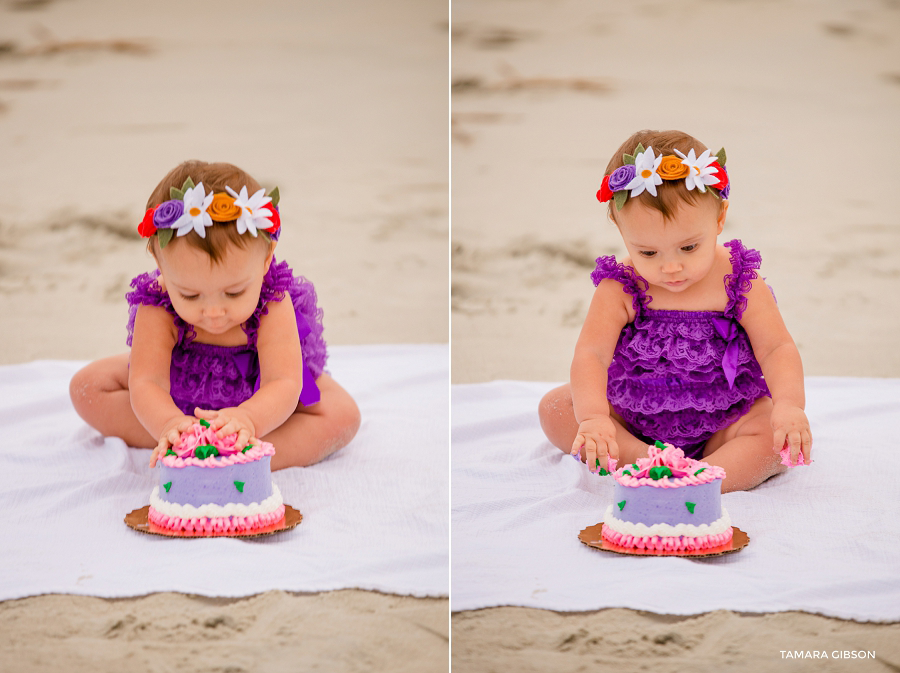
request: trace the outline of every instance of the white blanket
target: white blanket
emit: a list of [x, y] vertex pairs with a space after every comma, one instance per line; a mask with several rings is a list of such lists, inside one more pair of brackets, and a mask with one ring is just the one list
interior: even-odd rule
[[68, 381], [83, 362], [47, 361], [0, 367], [0, 426], [4, 430], [0, 451], [0, 600], [54, 592], [116, 598], [166, 591], [235, 598], [275, 589], [302, 592], [357, 588], [414, 596], [446, 596], [448, 592], [448, 345], [387, 345], [332, 347], [328, 370], [357, 399], [363, 418], [360, 431], [350, 445], [316, 466], [282, 470], [272, 475], [286, 502], [303, 513], [303, 523], [289, 532], [253, 539], [173, 539], [139, 533], [124, 525], [124, 515], [147, 504], [156, 473], [147, 467], [150, 451], [129, 448], [119, 439], [104, 439], [77, 417], [68, 397]]
[[600, 522], [612, 496], [612, 478], [595, 475], [544, 439], [537, 416], [538, 401], [554, 384], [504, 381], [452, 387], [452, 563], [451, 606], [454, 611], [509, 605], [573, 612], [618, 607], [681, 615], [724, 609], [749, 612], [803, 611], [863, 621], [899, 620], [900, 611], [900, 379], [807, 378], [807, 408], [814, 435], [813, 465], [794, 468], [750, 491], [725, 494], [722, 500], [736, 526], [750, 535], [749, 545], [739, 552], [706, 559], [629, 557], [585, 547], [576, 537], [583, 528]]

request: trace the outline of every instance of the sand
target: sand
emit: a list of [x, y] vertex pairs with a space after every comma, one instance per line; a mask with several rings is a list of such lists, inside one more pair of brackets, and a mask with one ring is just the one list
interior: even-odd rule
[[[588, 277], [599, 254], [624, 254], [624, 246], [595, 197], [611, 154], [634, 130], [676, 128], [692, 133], [716, 150], [724, 145], [733, 186], [723, 242], [737, 237], [763, 253], [763, 274], [776, 292], [782, 314], [799, 348], [807, 376], [900, 377], [900, 226], [895, 209], [895, 159], [900, 149], [900, 3], [875, 1], [773, 2], [538, 0], [457, 1], [452, 12], [452, 379], [455, 384], [505, 379], [564, 382], [593, 288]], [[898, 670], [897, 625], [856, 624], [803, 613], [751, 616], [722, 611], [684, 620], [620, 609], [575, 615], [506, 607], [453, 615], [452, 642], [454, 668], [467, 671], [532, 670], [645, 670]], [[782, 662], [779, 649], [828, 649], [840, 640], [854, 649], [877, 649], [879, 661]]]
[[[413, 0], [320, 2], [235, 1], [6, 0], [0, 8], [0, 365], [43, 359], [91, 359], [125, 351], [126, 292], [130, 278], [154, 266], [135, 230], [152, 189], [171, 167], [188, 158], [228, 161], [245, 168], [267, 187], [280, 186], [283, 233], [276, 255], [314, 282], [325, 314], [325, 337], [331, 344], [447, 342], [448, 336], [448, 10], [446, 2]], [[70, 596], [41, 596], [0, 603], [0, 669], [22, 671], [79, 670], [110, 671], [447, 670], [449, 625], [447, 600], [385, 596], [354, 590], [310, 596], [274, 592], [234, 602], [165, 594], [119, 601]]]

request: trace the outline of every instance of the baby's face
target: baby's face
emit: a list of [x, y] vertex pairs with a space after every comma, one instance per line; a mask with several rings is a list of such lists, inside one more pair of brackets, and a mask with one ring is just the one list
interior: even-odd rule
[[715, 262], [717, 237], [722, 231], [727, 209], [727, 201], [720, 214], [718, 202], [713, 199], [703, 199], [700, 203], [693, 205], [681, 203], [672, 219], [665, 220], [660, 212], [635, 201], [628, 204], [617, 214], [619, 229], [636, 271], [653, 286], [662, 287], [672, 292], [680, 293], [706, 277], [712, 269]]
[[272, 260], [271, 253], [261, 246], [252, 245], [245, 249], [232, 245], [221, 260], [215, 265], [204, 252], [186, 244], [174, 244], [160, 251], [158, 262], [164, 284], [177, 314], [188, 323], [194, 326], [199, 340], [203, 340], [204, 335], [220, 336], [237, 329], [250, 318], [257, 306], [264, 277]]

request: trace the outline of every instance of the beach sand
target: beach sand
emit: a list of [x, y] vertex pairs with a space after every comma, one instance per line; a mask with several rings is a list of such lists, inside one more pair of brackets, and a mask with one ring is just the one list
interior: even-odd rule
[[[0, 365], [43, 359], [92, 359], [125, 351], [126, 293], [131, 277], [154, 267], [136, 230], [152, 188], [176, 163], [189, 158], [236, 163], [267, 187], [280, 187], [283, 232], [276, 255], [314, 283], [325, 314], [325, 338], [332, 344], [447, 342], [448, 334], [448, 9], [446, 3], [400, 0], [378, 3], [350, 0], [335, 3], [214, 1], [6, 0], [0, 10]], [[78, 596], [39, 596], [0, 603], [0, 669], [22, 671], [223, 670], [446, 670], [448, 654], [448, 601], [343, 591], [311, 596], [273, 592], [233, 602], [171, 594], [113, 601]]]
[[[594, 288], [588, 278], [596, 256], [626, 252], [596, 195], [611, 154], [634, 130], [672, 128], [688, 131], [716, 150], [725, 146], [733, 188], [722, 242], [737, 238], [762, 252], [763, 270], [803, 358], [806, 376], [900, 377], [900, 226], [894, 206], [895, 158], [900, 150], [900, 3], [875, 1], [780, 2], [646, 1], [631, 3], [589, 0], [497, 0], [492, 2], [454, 1], [452, 19], [452, 377], [454, 384], [506, 379], [558, 382], [567, 381], [572, 352]], [[460, 671], [601, 670], [604, 663], [620, 671], [741, 670], [898, 670], [897, 625], [857, 624], [798, 612], [757, 616], [722, 611], [685, 619], [618, 609], [580, 615], [503, 607], [453, 615], [453, 661]], [[832, 642], [848, 649], [877, 649], [881, 661], [782, 662], [780, 648], [832, 650]]]

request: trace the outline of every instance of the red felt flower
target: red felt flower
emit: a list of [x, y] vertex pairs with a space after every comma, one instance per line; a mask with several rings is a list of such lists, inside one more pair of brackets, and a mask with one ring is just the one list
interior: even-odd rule
[[268, 218], [273, 225], [263, 230], [268, 233], [273, 234], [280, 229], [281, 226], [280, 215], [276, 207], [269, 203], [264, 208], [273, 214]]
[[729, 179], [726, 171], [723, 166], [720, 165], [718, 161], [714, 161], [709, 165], [717, 170], [715, 174], [719, 181], [720, 182], [709, 186], [721, 191], [728, 185]]
[[606, 175], [603, 180], [601, 188], [597, 193], [597, 199], [602, 202], [606, 202], [610, 200], [613, 196], [613, 192], [609, 189], [609, 182], [610, 176]]
[[143, 219], [138, 227], [138, 231], [142, 238], [150, 238], [157, 230], [157, 229], [153, 222], [153, 217], [156, 209], [155, 207], [147, 210]]

